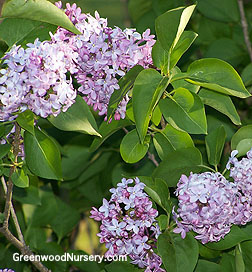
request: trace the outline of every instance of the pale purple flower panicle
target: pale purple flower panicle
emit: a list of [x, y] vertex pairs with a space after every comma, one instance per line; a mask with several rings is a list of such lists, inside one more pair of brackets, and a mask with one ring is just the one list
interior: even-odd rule
[[6, 268], [7, 269], [0, 269], [0, 272], [16, 272], [14, 270]]
[[204, 243], [218, 241], [226, 235], [230, 230], [232, 223], [234, 223], [234, 217], [233, 208], [236, 202], [237, 186], [233, 183], [229, 182], [219, 173], [214, 173], [207, 172], [200, 174], [195, 174], [191, 173], [189, 177], [182, 175], [177, 186], [176, 193], [179, 202], [178, 205], [177, 213], [173, 210], [174, 219], [177, 224], [177, 228], [173, 229], [175, 233], [180, 233], [182, 238], [185, 238], [187, 232], [192, 230], [197, 234], [195, 238], [200, 240]]
[[239, 190], [237, 196], [237, 203], [235, 206], [235, 224], [244, 225], [252, 220], [252, 149], [247, 152], [247, 156], [239, 160], [235, 157], [239, 152], [236, 150], [232, 151], [231, 156], [227, 165], [227, 169], [230, 169], [230, 177], [232, 177]]
[[27, 95], [29, 91], [29, 88], [26, 83], [27, 75], [24, 69], [26, 61], [28, 57], [24, 49], [19, 46], [14, 45], [9, 52], [5, 55], [3, 59], [3, 63], [6, 67], [0, 70], [0, 121], [14, 120], [16, 117], [18, 112], [21, 112], [27, 109], [26, 103], [27, 101]]
[[[111, 28], [107, 26], [107, 19], [100, 18], [98, 12], [95, 12], [95, 18], [89, 14], [82, 14], [80, 9], [74, 4], [71, 6], [67, 3], [65, 12], [78, 30], [83, 34], [81, 35], [74, 35], [61, 27], [53, 37], [58, 41], [64, 41], [73, 45], [74, 50], [78, 53], [78, 58], [76, 62], [77, 66], [77, 71], [75, 75], [80, 86], [78, 90], [84, 97], [87, 104], [93, 106], [94, 110], [98, 110], [100, 115], [106, 115], [110, 97], [114, 91], [119, 90], [118, 77], [123, 77], [129, 69], [138, 64], [146, 68], [152, 64], [151, 51], [155, 42], [154, 35], [150, 35], [150, 29], [146, 30], [142, 36], [133, 29], [129, 29], [121, 30], [119, 27]], [[117, 109], [114, 115], [114, 120], [125, 119], [126, 106], [130, 98], [127, 94], [122, 100]], [[55, 4], [60, 8], [62, 7], [61, 1]]]
[[100, 238], [100, 242], [105, 244], [108, 249], [106, 255], [119, 255], [127, 254], [132, 259], [132, 263], [137, 265], [141, 268], [145, 268], [145, 272], [165, 272], [160, 266], [162, 265], [162, 259], [154, 252], [156, 242], [160, 232], [156, 219], [158, 212], [152, 207], [152, 203], [149, 199], [147, 194], [143, 191], [145, 186], [138, 178], [132, 179], [127, 179], [123, 178], [121, 182], [117, 184], [117, 187], [110, 189], [112, 195], [109, 201], [103, 198], [103, 204], [99, 209], [93, 208], [90, 217], [97, 221], [101, 221], [100, 232], [98, 235]]

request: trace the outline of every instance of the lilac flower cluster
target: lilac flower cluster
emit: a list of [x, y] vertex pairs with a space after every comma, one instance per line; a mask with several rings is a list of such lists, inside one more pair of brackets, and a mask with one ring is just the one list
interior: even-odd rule
[[[181, 233], [182, 238], [185, 238], [187, 232], [191, 230], [198, 234], [194, 237], [200, 240], [204, 243], [218, 241], [226, 235], [230, 230], [233, 220], [233, 208], [236, 203], [236, 195], [238, 191], [235, 184], [228, 181], [219, 173], [204, 172], [206, 173], [196, 174], [191, 173], [189, 177], [182, 175], [177, 185], [176, 194], [178, 197], [179, 203], [177, 213], [173, 210], [174, 219], [177, 224], [177, 228], [173, 229], [175, 233]], [[178, 220], [180, 217], [181, 221]]]
[[103, 198], [103, 204], [98, 211], [95, 207], [91, 212], [91, 218], [93, 218], [97, 221], [101, 221], [100, 232], [98, 235], [100, 238], [100, 242], [105, 244], [108, 249], [105, 255], [120, 255], [127, 254], [132, 259], [132, 263], [137, 265], [141, 268], [146, 268], [144, 272], [162, 272], [166, 271], [161, 268], [162, 260], [155, 252], [156, 242], [160, 232], [159, 228], [155, 219], [159, 213], [152, 207], [152, 203], [149, 199], [147, 194], [143, 190], [145, 186], [138, 178], [132, 179], [124, 179], [117, 186], [117, 188], [112, 188], [110, 191], [112, 195], [109, 201]]
[[0, 272], [16, 272], [14, 270], [10, 269], [0, 269]]
[[[152, 64], [151, 49], [155, 42], [148, 29], [141, 35], [133, 29], [122, 30], [117, 27], [113, 28], [107, 27], [107, 20], [100, 17], [96, 11], [95, 18], [89, 14], [82, 14], [81, 9], [67, 3], [65, 12], [76, 27], [82, 34], [76, 35], [60, 27], [55, 34], [51, 34], [51, 41], [41, 42], [37, 40], [32, 44], [28, 44], [26, 49], [14, 45], [11, 49], [3, 58], [3, 64], [7, 67], [0, 70], [0, 121], [12, 120], [16, 118], [18, 112], [23, 111], [27, 108], [31, 109], [34, 113], [44, 118], [52, 114], [56, 116], [61, 111], [65, 111], [74, 103], [77, 93], [72, 84], [72, 76], [66, 77], [67, 72], [76, 78], [80, 86], [78, 91], [84, 98], [88, 105], [93, 106], [94, 110], [98, 110], [100, 115], [106, 115], [110, 97], [114, 91], [119, 89], [118, 80], [131, 68], [137, 64], [147, 67]], [[127, 93], [120, 103], [114, 115], [115, 119], [125, 118], [126, 106], [130, 98]], [[57, 7], [62, 8], [62, 2], [56, 2]]]
[[[93, 106], [94, 110], [98, 110], [100, 115], [106, 115], [110, 97], [114, 91], [119, 90], [118, 78], [124, 76], [128, 70], [137, 64], [147, 67], [152, 64], [151, 53], [151, 49], [155, 42], [154, 35], [150, 35], [150, 29], [146, 30], [142, 36], [133, 29], [129, 29], [121, 30], [119, 27], [111, 28], [107, 26], [107, 20], [100, 17], [96, 11], [95, 18], [89, 14], [82, 14], [80, 9], [74, 4], [71, 6], [67, 3], [65, 12], [78, 30], [83, 34], [81, 35], [73, 35], [65, 29], [60, 28], [54, 36], [55, 40], [70, 43], [78, 54], [76, 79], [81, 85], [78, 90], [84, 97], [87, 103]], [[119, 105], [115, 113], [114, 117], [117, 121], [121, 118], [125, 118], [126, 106], [130, 97], [126, 95]], [[62, 3], [57, 1], [56, 5], [62, 9]]]
[[238, 189], [237, 201], [234, 212], [235, 214], [235, 224], [244, 225], [252, 220], [252, 149], [247, 152], [247, 157], [242, 158], [240, 161], [235, 157], [239, 152], [236, 150], [232, 151], [231, 156], [229, 160], [227, 165], [227, 169], [230, 170], [230, 177], [232, 177]]
[[5, 69], [0, 70], [1, 75], [0, 80], [0, 121], [12, 120], [16, 117], [15, 114], [28, 108], [32, 110], [36, 114], [45, 117], [52, 114], [56, 116], [61, 110], [66, 111], [74, 102], [76, 96], [76, 92], [72, 85], [71, 78], [67, 79], [66, 74], [68, 71], [73, 73], [77, 71], [74, 62], [78, 55], [66, 44], [62, 42], [47, 41], [43, 42], [37, 40], [32, 44], [27, 44], [27, 49], [17, 46], [13, 46], [9, 52], [3, 57]]

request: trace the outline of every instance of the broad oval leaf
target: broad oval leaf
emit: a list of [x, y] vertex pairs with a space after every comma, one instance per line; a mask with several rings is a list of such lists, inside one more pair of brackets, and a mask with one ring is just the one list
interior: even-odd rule
[[219, 164], [224, 146], [226, 137], [226, 133], [223, 125], [212, 131], [207, 135], [205, 139], [206, 143], [206, 147], [208, 158], [209, 163], [212, 165], [216, 166]]
[[252, 270], [252, 241], [245, 241], [240, 244], [241, 250], [242, 255], [243, 259], [246, 269], [245, 271], [247, 272], [251, 272]]
[[231, 140], [231, 149], [234, 150], [238, 150], [238, 156], [242, 156], [246, 154], [252, 147], [252, 125], [248, 125], [239, 129], [233, 136]]
[[4, 18], [18, 18], [27, 19], [31, 20], [44, 22], [63, 27], [64, 28], [76, 34], [82, 34], [75, 27], [72, 23], [68, 17], [64, 12], [64, 11], [55, 6], [54, 4], [49, 1], [45, 0], [9, 0], [4, 3], [2, 8], [2, 12], [1, 17]]
[[140, 175], [139, 179], [146, 185], [144, 189], [149, 196], [161, 207], [166, 211], [168, 215], [169, 215], [172, 209], [172, 205], [170, 199], [170, 195], [168, 187], [165, 181], [161, 179], [157, 178], [158, 179], [153, 179], [150, 177], [141, 177]]
[[221, 266], [219, 264], [205, 260], [199, 259], [197, 265], [195, 269], [195, 272], [224, 272], [221, 270]]
[[12, 174], [11, 178], [13, 183], [18, 187], [23, 188], [25, 188], [29, 186], [29, 177], [26, 175], [25, 174], [23, 169], [16, 169], [16, 171]]
[[172, 69], [177, 63], [182, 56], [189, 48], [196, 38], [197, 38], [198, 34], [192, 31], [184, 31], [178, 41], [176, 45], [173, 49], [170, 56], [170, 63], [169, 68]]
[[175, 47], [181, 36], [193, 12], [195, 8], [195, 4], [185, 8], [181, 7], [171, 10], [168, 11], [157, 18], [155, 24], [156, 29], [157, 37], [160, 42], [162, 46], [165, 50], [170, 51]]
[[163, 78], [160, 73], [153, 69], [146, 69], [139, 73], [136, 79], [133, 89], [133, 93], [132, 98], [134, 118], [136, 123], [136, 127], [138, 132], [141, 143], [143, 143], [148, 127], [152, 114], [152, 112], [162, 94], [167, 86], [168, 82], [168, 78], [166, 77]]
[[76, 102], [65, 112], [61, 112], [58, 116], [54, 117], [55, 116], [50, 116], [48, 119], [55, 127], [61, 130], [68, 131], [75, 131], [83, 133], [97, 136], [101, 137], [101, 135], [96, 131], [98, 130], [96, 122], [87, 104], [82, 97], [78, 96], [76, 98]]
[[0, 159], [1, 159], [7, 155], [11, 148], [11, 145], [9, 144], [1, 144], [0, 147]]
[[161, 255], [163, 263], [167, 272], [193, 272], [198, 260], [199, 249], [198, 248], [198, 244], [191, 233], [188, 233], [183, 240], [180, 235], [172, 233], [164, 233], [159, 236], [157, 244], [159, 254]]
[[202, 102], [198, 95], [189, 91], [184, 88], [178, 88], [175, 92], [174, 96], [160, 101], [159, 104], [161, 110], [167, 122], [176, 127], [193, 134], [207, 134], [207, 125], [204, 107]]
[[134, 129], [125, 135], [121, 143], [120, 148], [120, 152], [122, 157], [125, 162], [129, 163], [133, 163], [137, 162], [143, 158], [147, 152], [149, 147], [150, 136], [147, 135], [143, 144], [139, 141], [139, 137], [137, 131]]
[[225, 250], [231, 248], [241, 242], [247, 240], [252, 239], [252, 234], [250, 234], [250, 235], [243, 231], [242, 229], [235, 225], [234, 224], [231, 228], [230, 232], [222, 239], [218, 242], [211, 242], [204, 245], [215, 250]]
[[160, 41], [159, 43], [158, 39], [152, 48], [152, 55], [153, 65], [160, 69], [163, 74], [167, 74], [168, 72], [168, 59], [169, 53], [162, 47]]
[[32, 134], [34, 134], [34, 115], [32, 111], [28, 110], [25, 111], [19, 114], [16, 120], [20, 126], [24, 129], [28, 131]]
[[198, 172], [202, 170], [202, 156], [199, 150], [194, 147], [190, 147], [192, 148], [187, 148], [178, 150], [170, 153], [158, 166], [153, 173], [153, 178], [161, 178], [167, 182], [168, 187], [175, 187], [180, 178], [182, 174], [189, 175], [191, 171]]
[[238, 22], [240, 18], [239, 10], [238, 5], [236, 0], [221, 0], [223, 1], [215, 0], [198, 0], [198, 10], [205, 16], [213, 20], [215, 20], [223, 22]]
[[242, 98], [250, 97], [250, 94], [245, 87], [239, 75], [236, 71], [231, 65], [224, 61], [218, 59], [212, 58], [202, 59], [194, 61], [188, 68], [186, 76], [188, 76], [188, 81], [197, 85], [222, 93]]
[[60, 153], [56, 144], [42, 131], [36, 128], [34, 130], [34, 135], [26, 131], [25, 130], [24, 137], [24, 146], [25, 156], [26, 162], [31, 172], [40, 177], [49, 179], [62, 180], [62, 174]]
[[194, 147], [194, 144], [192, 139], [188, 133], [183, 131], [178, 130], [173, 127], [169, 124], [168, 124], [164, 130], [160, 132], [155, 134], [153, 138], [153, 142], [156, 149], [161, 160], [165, 159], [167, 155], [169, 155], [170, 152], [184, 148], [193, 147]]
[[224, 114], [229, 117], [232, 122], [237, 125], [241, 125], [241, 121], [239, 116], [233, 103], [230, 97], [227, 95], [210, 90], [209, 89], [201, 88], [198, 94], [204, 104], [209, 106]]

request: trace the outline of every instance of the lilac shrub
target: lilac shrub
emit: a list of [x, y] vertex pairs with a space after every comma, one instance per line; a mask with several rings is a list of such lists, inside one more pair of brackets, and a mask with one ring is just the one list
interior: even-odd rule
[[90, 217], [97, 221], [101, 221], [100, 232], [98, 235], [100, 238], [100, 242], [105, 244], [108, 249], [105, 255], [122, 255], [127, 254], [132, 260], [132, 264], [136, 264], [141, 268], [146, 268], [144, 272], [152, 272], [150, 271], [160, 272], [165, 271], [160, 267], [162, 263], [161, 259], [155, 252], [156, 246], [156, 242], [160, 232], [156, 219], [158, 213], [156, 209], [152, 208], [152, 203], [144, 191], [145, 184], [141, 182], [138, 178], [132, 179], [127, 179], [123, 178], [120, 184], [119, 182], [116, 188], [112, 188], [110, 191], [112, 195], [109, 201], [103, 198], [103, 204], [99, 209], [93, 208]]
[[[110, 97], [114, 91], [119, 90], [118, 78], [122, 77], [131, 68], [137, 64], [147, 68], [152, 64], [151, 51], [155, 42], [154, 35], [150, 35], [150, 29], [146, 30], [142, 35], [136, 32], [135, 29], [128, 29], [122, 30], [118, 27], [111, 28], [107, 26], [107, 20], [100, 17], [97, 11], [94, 17], [89, 14], [85, 14], [81, 13], [81, 9], [74, 4], [71, 6], [67, 3], [65, 12], [78, 30], [83, 34], [81, 35], [74, 35], [61, 27], [54, 36], [55, 41], [63, 41], [73, 46], [74, 50], [78, 54], [78, 58], [76, 64], [78, 70], [75, 76], [80, 86], [77, 91], [82, 94], [88, 105], [93, 106], [94, 110], [98, 110], [100, 115], [106, 115]], [[130, 98], [127, 94], [122, 100], [115, 113], [114, 118], [117, 120], [125, 118], [126, 106]], [[62, 9], [62, 3], [57, 1], [56, 5]]]

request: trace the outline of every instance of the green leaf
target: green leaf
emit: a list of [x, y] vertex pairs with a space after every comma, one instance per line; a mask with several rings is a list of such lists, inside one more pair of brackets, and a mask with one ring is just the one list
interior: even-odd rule
[[111, 119], [113, 114], [118, 107], [123, 98], [129, 91], [132, 87], [139, 73], [144, 69], [142, 66], [138, 65], [136, 65], [126, 73], [126, 75], [121, 78], [118, 82], [118, 84], [120, 87], [120, 89], [113, 92], [110, 98], [107, 112], [108, 120], [110, 120]]
[[198, 258], [199, 249], [198, 248], [198, 244], [191, 233], [188, 233], [184, 239], [181, 238], [181, 236], [173, 233], [163, 233], [158, 238], [157, 246], [159, 254], [161, 255], [164, 266], [167, 272], [193, 272], [197, 262]]
[[40, 22], [31, 20], [15, 18], [12, 18], [8, 19], [4, 19], [0, 25], [0, 35], [1, 39], [5, 41], [8, 45], [10, 47], [21, 40], [26, 36], [34, 29], [39, 25], [42, 23]]
[[135, 25], [145, 14], [146, 14], [152, 10], [152, 0], [130, 0], [128, 6], [130, 15]]
[[151, 120], [154, 125], [157, 126], [160, 124], [162, 116], [162, 112], [160, 110], [159, 106], [157, 105], [154, 110], [152, 116]]
[[34, 130], [34, 135], [26, 131], [25, 130], [24, 137], [24, 144], [25, 156], [26, 162], [30, 170], [36, 175], [44, 178], [51, 179], [62, 180], [62, 174], [60, 153], [55, 143], [42, 131], [36, 128]]
[[247, 240], [252, 239], [252, 234], [249, 235], [236, 225], [231, 226], [231, 230], [225, 237], [218, 242], [211, 242], [204, 245], [212, 249], [219, 250], [225, 250], [231, 248], [241, 242]]
[[252, 63], [251, 63], [247, 65], [243, 70], [241, 74], [242, 79], [246, 87], [247, 86], [248, 86], [252, 84]]
[[13, 192], [13, 198], [18, 201], [24, 204], [41, 205], [41, 201], [40, 199], [38, 186], [39, 180], [37, 176], [29, 176], [29, 187], [27, 188], [20, 188], [15, 186]]
[[[181, 87], [186, 89], [194, 93], [198, 93], [200, 86], [194, 85], [196, 84], [189, 83], [189, 82], [185, 80], [184, 73], [181, 73], [181, 71], [176, 65], [171, 71], [171, 76], [172, 78], [171, 83], [174, 89], [177, 89]], [[175, 80], [172, 79], [175, 78]]]
[[98, 130], [94, 117], [91, 112], [87, 104], [82, 97], [78, 96], [77, 95], [76, 102], [65, 112], [61, 112], [58, 116], [54, 117], [55, 116], [50, 116], [48, 119], [55, 127], [61, 130], [68, 131], [75, 131], [83, 133], [97, 136], [101, 137], [101, 135], [96, 131]]
[[224, 146], [226, 137], [226, 133], [224, 127], [225, 126], [221, 126], [216, 129], [212, 131], [207, 135], [205, 139], [206, 143], [206, 147], [208, 158], [209, 163], [217, 167], [218, 163], [219, 164]]
[[172, 69], [177, 63], [182, 56], [189, 48], [196, 38], [197, 38], [198, 34], [192, 31], [184, 31], [181, 36], [173, 50], [172, 50], [170, 58], [170, 67], [168, 68]]
[[208, 59], [203, 59], [194, 61], [188, 68], [187, 73], [188, 79], [187, 80], [192, 83], [218, 92], [238, 97], [243, 98], [249, 97], [250, 94], [245, 87], [239, 75], [233, 67], [229, 64], [224, 61], [218, 59], [210, 58]]
[[133, 109], [136, 126], [139, 136], [141, 143], [143, 143], [146, 133], [147, 133], [148, 125], [152, 115], [152, 112], [161, 96], [168, 84], [168, 78], [166, 77], [163, 78], [156, 70], [152, 69], [146, 69], [139, 73], [136, 79], [133, 89], [132, 101], [133, 105]]
[[171, 205], [170, 199], [170, 195], [168, 187], [166, 183], [166, 182], [161, 179], [157, 178], [158, 179], [153, 179], [150, 177], [139, 177], [140, 180], [146, 185], [144, 189], [149, 196], [161, 207], [166, 211], [168, 215], [170, 214], [172, 206]]
[[237, 125], [241, 124], [240, 118], [233, 103], [231, 99], [228, 95], [222, 94], [208, 89], [202, 88], [201, 88], [198, 95], [199, 95], [201, 99], [204, 104], [209, 106], [224, 114], [229, 117], [232, 122]]
[[186, 89], [182, 88], [178, 88], [175, 92], [174, 96], [160, 101], [159, 105], [162, 112], [164, 116], [168, 123], [175, 127], [183, 130], [193, 134], [206, 134], [207, 130], [207, 125], [204, 107], [202, 102], [198, 95], [190, 92]]
[[157, 217], [158, 224], [161, 231], [165, 230], [168, 226], [169, 220], [168, 221], [168, 216], [163, 214], [161, 214], [161, 215]]
[[52, 3], [46, 0], [8, 0], [3, 4], [1, 16], [3, 18], [18, 18], [27, 19], [31, 20], [44, 22], [63, 27], [64, 28], [76, 34], [81, 34], [75, 27], [67, 16], [64, 11], [58, 8]]
[[34, 115], [32, 111], [28, 110], [25, 111], [19, 114], [16, 120], [21, 127], [26, 130], [32, 134], [34, 134]]
[[26, 175], [25, 174], [23, 169], [19, 169], [17, 170], [12, 174], [11, 178], [13, 183], [18, 187], [24, 188], [29, 186], [29, 177]]
[[180, 178], [182, 174], [188, 175], [193, 171], [198, 172], [202, 169], [201, 164], [202, 166], [202, 157], [200, 151], [194, 147], [182, 149], [170, 153], [166, 158], [166, 159], [162, 161], [153, 173], [153, 178], [161, 178], [167, 182], [168, 187], [175, 187]]
[[245, 272], [245, 265], [243, 259], [242, 253], [241, 251], [240, 244], [238, 244], [235, 248], [235, 267], [236, 267], [235, 271], [238, 272]]
[[11, 148], [11, 145], [9, 144], [1, 144], [0, 147], [0, 159], [1, 159], [7, 155]]
[[216, 263], [205, 260], [203, 260], [199, 259], [196, 267], [194, 272], [222, 272], [220, 265], [216, 264]]
[[221, 0], [223, 1], [215, 0], [198, 0], [198, 10], [205, 16], [213, 20], [215, 20], [223, 22], [238, 22], [240, 18], [238, 6], [236, 0]]
[[182, 7], [167, 11], [167, 12], [159, 16], [156, 20], [155, 26], [156, 28], [157, 37], [160, 42], [162, 47], [167, 51], [171, 50], [175, 47], [179, 40], [192, 14], [195, 7], [195, 5], [192, 5], [186, 8]]
[[156, 133], [153, 138], [153, 142], [156, 150], [161, 160], [165, 159], [166, 156], [170, 154], [170, 152], [176, 151], [169, 139], [167, 139], [167, 137], [161, 133]]
[[199, 241], [198, 242], [199, 250], [199, 254], [200, 256], [205, 258], [208, 259], [213, 259], [218, 257], [219, 255], [220, 257], [221, 251], [210, 249], [205, 246]]
[[120, 152], [122, 157], [125, 162], [129, 163], [133, 163], [137, 162], [143, 158], [147, 152], [149, 147], [150, 136], [147, 136], [142, 144], [139, 140], [138, 132], [134, 129], [125, 135], [121, 143], [120, 148]]
[[247, 53], [243, 49], [237, 42], [232, 39], [228, 38], [222, 38], [212, 42], [208, 48], [206, 53], [205, 53], [204, 57], [209, 58], [217, 58], [226, 61], [232, 65], [236, 67], [245, 59], [247, 58]]
[[102, 138], [95, 138], [90, 147], [90, 152], [92, 152], [96, 151], [99, 146], [109, 137], [114, 133], [120, 129], [127, 126], [131, 125], [132, 123], [130, 120], [126, 119], [120, 119], [119, 121], [115, 120], [112, 120], [111, 123], [107, 124], [106, 122], [102, 122], [101, 126], [100, 126], [98, 131]]
[[158, 68], [160, 69], [163, 74], [167, 74], [168, 70], [168, 60], [169, 54], [166, 50], [165, 51], [161, 45], [161, 43], [157, 40], [153, 47], [152, 48], [152, 55], [153, 65]]
[[194, 147], [194, 144], [192, 139], [188, 133], [176, 129], [169, 124], [167, 124], [166, 128], [162, 131], [160, 133], [156, 133], [153, 138], [153, 142], [156, 149], [161, 160], [165, 159], [168, 154], [173, 151], [181, 149], [190, 147]]
[[[61, 241], [62, 238], [71, 231], [78, 222], [80, 220], [80, 216], [77, 210], [71, 206], [67, 204], [57, 197], [56, 198], [56, 204], [58, 208], [53, 219], [54, 220], [49, 221], [52, 228], [57, 235], [58, 237], [58, 241]], [[61, 223], [64, 222], [64, 224]]]
[[244, 271], [248, 272], [252, 272], [252, 241], [245, 241], [240, 244], [242, 255], [246, 270]]
[[223, 253], [220, 263], [221, 269], [221, 271], [228, 272], [236, 272], [235, 267], [235, 257], [232, 255], [227, 253]]
[[252, 125], [246, 125], [248, 126], [241, 127], [233, 136], [231, 140], [231, 149], [234, 150], [238, 150], [238, 156], [242, 156], [246, 154], [252, 147]]
[[66, 180], [72, 180], [78, 177], [83, 171], [86, 167], [90, 156], [89, 148], [84, 146], [76, 145], [67, 145], [63, 147], [66, 152], [66, 157], [65, 155], [62, 159], [62, 163], [63, 179]]

